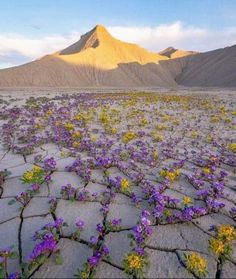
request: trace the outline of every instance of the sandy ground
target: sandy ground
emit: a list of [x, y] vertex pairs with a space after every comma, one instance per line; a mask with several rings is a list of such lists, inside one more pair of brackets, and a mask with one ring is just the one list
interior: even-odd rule
[[[207, 90], [199, 88], [190, 90], [186, 88], [172, 89], [144, 88], [140, 91], [151, 94], [138, 93], [138, 88], [123, 89], [105, 88], [68, 89], [64, 88], [7, 89], [1, 88], [0, 93], [0, 122], [1, 130], [0, 153], [0, 236], [0, 250], [13, 245], [18, 257], [8, 261], [7, 273], [19, 272], [35, 278], [72, 278], [78, 269], [83, 270], [86, 262], [105, 246], [109, 249], [110, 258], [102, 256], [94, 268], [97, 278], [127, 278], [122, 260], [133, 251], [128, 236], [137, 224], [144, 209], [149, 211], [152, 233], [143, 244], [146, 257], [151, 265], [145, 270], [145, 278], [190, 278], [198, 276], [196, 271], [189, 272], [184, 256], [196, 252], [208, 261], [208, 278], [234, 278], [236, 273], [236, 247], [221, 269], [213, 252], [208, 249], [210, 239], [216, 236], [216, 232], [209, 229], [213, 225], [217, 227], [223, 224], [235, 227], [235, 215], [231, 214], [236, 205], [236, 160], [232, 144], [236, 138], [236, 92], [232, 90], [215, 89]], [[45, 237], [40, 229], [49, 223], [53, 224], [58, 218], [62, 218], [68, 225], [54, 232], [56, 251], [44, 250], [44, 259], [33, 266], [29, 266], [34, 248]], [[45, 179], [41, 182], [39, 191], [32, 191], [32, 182], [22, 183], [22, 178], [27, 171], [31, 171], [34, 166], [40, 166], [51, 179]], [[222, 183], [223, 187], [218, 196], [211, 192], [208, 198], [224, 205], [220, 208], [211, 207], [199, 193], [200, 190], [212, 190], [215, 183]], [[119, 226], [101, 233], [96, 224], [105, 226], [106, 222], [121, 218]], [[78, 227], [74, 224], [78, 219], [84, 221], [85, 225], [78, 240], [74, 237]], [[70, 184], [74, 189], [73, 198], [63, 195], [61, 187]], [[8, 206], [22, 192], [30, 194], [27, 201], [24, 205], [19, 200]], [[192, 207], [203, 209], [203, 214], [195, 213], [188, 219], [186, 215]], [[44, 161], [52, 157], [57, 166], [46, 170]], [[157, 200], [153, 201], [153, 191], [158, 192], [159, 198], [163, 200], [163, 211], [159, 208]], [[172, 173], [180, 171], [173, 180], [162, 174], [163, 169]], [[91, 245], [91, 236], [99, 237], [100, 241], [96, 247]], [[60, 265], [55, 262], [57, 252], [64, 260]], [[126, 190], [121, 187], [120, 180], [129, 181]], [[36, 230], [41, 234], [40, 239], [32, 240]], [[177, 198], [175, 206], [167, 200]], [[105, 205], [110, 209], [105, 213], [101, 213]], [[183, 204], [186, 197], [190, 198], [191, 202]], [[104, 163], [101, 158], [112, 161]], [[81, 134], [76, 139], [76, 131]], [[134, 136], [130, 135], [126, 132], [132, 132]], [[78, 166], [73, 164], [79, 160]], [[32, 96], [37, 98], [29, 101]], [[222, 172], [227, 174], [222, 178]], [[197, 183], [201, 180], [203, 185]]]

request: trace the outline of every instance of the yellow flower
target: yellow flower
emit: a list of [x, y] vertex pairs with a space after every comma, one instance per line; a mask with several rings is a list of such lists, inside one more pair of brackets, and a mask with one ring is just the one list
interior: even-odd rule
[[111, 130], [112, 135], [113, 134], [116, 134], [117, 133], [117, 129], [113, 127]]
[[90, 138], [92, 142], [96, 142], [97, 138], [97, 136], [95, 135], [91, 135]]
[[209, 143], [213, 141], [213, 137], [209, 135], [207, 137], [207, 142], [209, 142]]
[[121, 189], [124, 190], [128, 188], [129, 188], [129, 181], [126, 179], [122, 179], [120, 185], [121, 185]]
[[146, 118], [142, 118], [144, 119], [141, 119], [140, 123], [142, 124], [140, 125], [144, 125], [148, 124], [148, 120]]
[[192, 139], [193, 138], [196, 138], [198, 135], [199, 134], [195, 131], [194, 130], [191, 134]]
[[38, 172], [42, 171], [42, 168], [38, 166], [33, 166], [32, 171], [34, 172]]
[[72, 136], [74, 137], [72, 138], [80, 138], [81, 136], [81, 132], [79, 131], [75, 131]]
[[78, 148], [80, 146], [80, 142], [76, 141], [74, 141], [72, 145], [74, 148]]
[[231, 143], [229, 146], [229, 148], [232, 152], [236, 152], [236, 143]]
[[129, 131], [127, 132], [123, 135], [122, 140], [124, 143], [127, 143], [133, 139], [134, 139], [138, 136], [134, 133], [135, 132]]
[[157, 160], [158, 158], [158, 153], [159, 152], [155, 151], [154, 150], [153, 155], [154, 160]]
[[175, 173], [171, 172], [167, 172], [166, 177], [168, 179], [171, 181], [174, 181], [176, 177]]
[[218, 230], [217, 233], [218, 231], [218, 238], [222, 240], [225, 240], [230, 242], [231, 241], [236, 240], [236, 231], [234, 227], [229, 225], [221, 225]]
[[201, 170], [206, 174], [210, 174], [211, 172], [210, 168], [206, 167], [205, 167]]
[[160, 176], [165, 177], [167, 173], [167, 171], [166, 170], [162, 170], [159, 172]]
[[74, 124], [69, 122], [65, 123], [64, 127], [68, 130], [73, 130], [74, 128]]
[[192, 199], [190, 197], [186, 196], [185, 197], [184, 195], [183, 200], [184, 205], [188, 205], [188, 204], [192, 203]]
[[52, 115], [53, 113], [53, 111], [51, 110], [49, 110], [45, 113], [48, 115]]
[[186, 256], [186, 265], [188, 270], [195, 273], [200, 275], [204, 275], [207, 271], [207, 263], [206, 259], [199, 254], [199, 253], [194, 252]]
[[210, 242], [210, 246], [209, 246], [213, 253], [214, 253], [218, 256], [224, 253], [225, 247], [223, 241], [218, 239], [211, 239]]
[[127, 262], [130, 269], [141, 269], [142, 267], [142, 260], [141, 256], [140, 256], [136, 254], [133, 253], [127, 256]]

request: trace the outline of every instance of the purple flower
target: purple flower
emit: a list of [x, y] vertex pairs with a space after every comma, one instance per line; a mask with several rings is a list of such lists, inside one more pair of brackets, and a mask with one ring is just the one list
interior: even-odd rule
[[40, 189], [40, 185], [38, 184], [32, 184], [31, 187], [32, 191], [38, 191]]
[[13, 272], [15, 273], [11, 273], [8, 277], [10, 279], [20, 279], [21, 278], [21, 274], [18, 272]]
[[40, 257], [40, 255], [52, 252], [56, 249], [56, 242], [52, 234], [48, 234], [46, 238], [35, 246], [32, 252], [29, 257], [29, 261], [31, 262], [36, 260], [39, 255]]
[[44, 160], [44, 169], [47, 170], [54, 170], [56, 166], [56, 162], [52, 156], [51, 158]]
[[94, 245], [97, 244], [98, 240], [98, 238], [94, 236], [91, 236], [90, 239], [90, 244]]
[[107, 246], [103, 245], [102, 248], [102, 252], [105, 253], [103, 254], [107, 256], [109, 253], [109, 248]]
[[99, 223], [98, 225], [97, 223], [97, 228], [96, 229], [99, 233], [103, 233], [104, 231], [104, 226], [103, 225]]
[[78, 229], [81, 230], [84, 228], [85, 222], [83, 220], [79, 220], [75, 223]]
[[113, 226], [117, 226], [120, 225], [121, 221], [121, 219], [114, 218], [111, 222]]
[[141, 214], [141, 216], [146, 218], [150, 216], [150, 212], [146, 210], [143, 210]]
[[141, 223], [144, 227], [149, 226], [151, 225], [151, 221], [145, 217], [142, 217], [141, 219]]
[[61, 218], [57, 218], [55, 221], [55, 228], [59, 229], [60, 228], [62, 227], [63, 223], [63, 219]]
[[89, 266], [95, 267], [98, 263], [100, 258], [96, 256], [92, 256], [88, 258], [88, 263], [91, 265]]
[[142, 255], [140, 256], [144, 255], [144, 249], [140, 247], [135, 247], [135, 252], [140, 255]]

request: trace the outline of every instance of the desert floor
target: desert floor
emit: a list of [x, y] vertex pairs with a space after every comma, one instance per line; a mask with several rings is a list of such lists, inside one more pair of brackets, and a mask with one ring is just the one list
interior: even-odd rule
[[[0, 89], [0, 272], [5, 276], [19, 277], [22, 273], [25, 277], [46, 278], [71, 278], [76, 274], [85, 278], [93, 275], [97, 278], [132, 278], [144, 276], [150, 278], [184, 278], [201, 277], [234, 278], [236, 273], [235, 223], [236, 219], [236, 92], [232, 90], [215, 89], [211, 90], [193, 89], [163, 90], [155, 88], [144, 88], [142, 94], [136, 89], [80, 89]], [[234, 249], [231, 254], [225, 247]], [[223, 245], [221, 251], [219, 243]]]

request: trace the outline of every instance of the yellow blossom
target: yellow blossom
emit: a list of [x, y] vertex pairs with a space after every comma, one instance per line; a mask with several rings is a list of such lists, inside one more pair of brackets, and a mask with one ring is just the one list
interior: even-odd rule
[[191, 136], [192, 138], [196, 138], [198, 136], [198, 132], [194, 131], [191, 133]]
[[125, 189], [129, 188], [129, 181], [126, 179], [122, 179], [120, 185], [121, 185], [121, 189], [123, 190], [127, 190]]
[[126, 143], [136, 138], [137, 136], [134, 132], [130, 131], [127, 132], [123, 135], [122, 140], [125, 144]]
[[90, 138], [92, 142], [96, 142], [97, 138], [97, 136], [95, 135], [91, 135]]
[[206, 174], [210, 174], [211, 172], [210, 168], [206, 167], [205, 167], [201, 170]]
[[75, 131], [72, 136], [74, 138], [80, 138], [81, 136], [81, 132], [79, 131]]
[[133, 253], [127, 256], [127, 262], [130, 269], [141, 269], [142, 267], [142, 260], [141, 256]]
[[232, 152], [236, 152], [236, 143], [231, 143], [229, 146], [229, 148]]
[[80, 142], [76, 141], [74, 141], [72, 145], [74, 148], [78, 148], [80, 146]]
[[68, 123], [65, 123], [64, 127], [68, 130], [73, 130], [74, 128], [74, 124], [70, 122], [66, 122]]
[[194, 252], [186, 256], [186, 266], [189, 271], [192, 272], [196, 273], [197, 275], [204, 276], [206, 274], [207, 270], [207, 263], [206, 259], [199, 254], [199, 253]]
[[113, 134], [116, 134], [117, 133], [117, 129], [113, 127], [111, 130], [112, 135]]
[[209, 246], [213, 253], [217, 255], [218, 256], [219, 256], [224, 253], [225, 248], [224, 244], [222, 240], [212, 238], [210, 241], [210, 246]]
[[192, 199], [190, 197], [186, 196], [185, 197], [184, 195], [183, 200], [184, 205], [188, 205], [188, 204], [192, 203]]
[[218, 238], [224, 240], [231, 242], [231, 241], [236, 240], [236, 231], [234, 227], [229, 225], [221, 225], [218, 229]]

